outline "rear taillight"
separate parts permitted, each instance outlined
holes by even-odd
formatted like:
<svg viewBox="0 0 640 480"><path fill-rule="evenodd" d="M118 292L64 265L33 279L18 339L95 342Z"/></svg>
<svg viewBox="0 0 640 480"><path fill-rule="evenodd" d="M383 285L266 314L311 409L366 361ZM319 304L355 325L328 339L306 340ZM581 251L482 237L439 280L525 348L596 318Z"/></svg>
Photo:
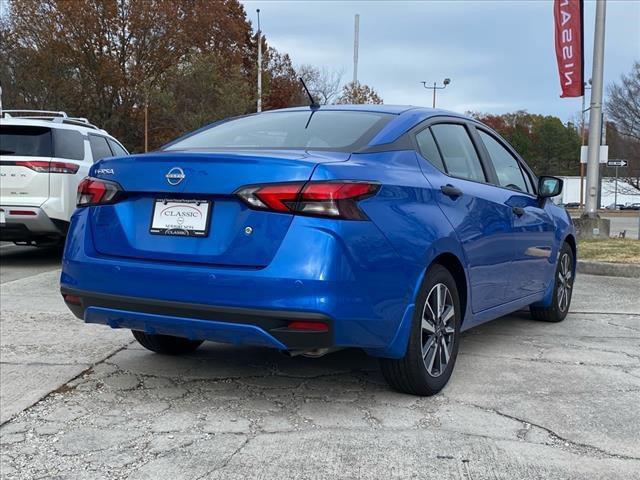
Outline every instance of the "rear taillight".
<svg viewBox="0 0 640 480"><path fill-rule="evenodd" d="M123 191L117 183L90 177L85 177L78 186L77 195L77 206L79 207L112 203L117 200L118 196Z"/></svg>
<svg viewBox="0 0 640 480"><path fill-rule="evenodd" d="M364 220L368 217L359 209L358 202L376 194L381 185L375 183L355 181L331 181L329 182L299 182L250 186L239 189L236 193L250 208L286 213L354 220Z"/></svg>
<svg viewBox="0 0 640 480"><path fill-rule="evenodd" d="M16 161L12 164L16 166L20 166L28 168L40 173L52 173L75 174L79 170L79 166L80 165L68 162L51 161L28 160L24 161Z"/></svg>

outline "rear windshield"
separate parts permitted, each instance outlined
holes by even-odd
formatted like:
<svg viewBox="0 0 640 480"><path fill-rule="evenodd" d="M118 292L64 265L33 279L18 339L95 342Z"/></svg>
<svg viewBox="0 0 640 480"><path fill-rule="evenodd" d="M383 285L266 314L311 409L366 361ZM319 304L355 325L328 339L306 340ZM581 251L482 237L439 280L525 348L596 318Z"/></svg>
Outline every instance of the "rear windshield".
<svg viewBox="0 0 640 480"><path fill-rule="evenodd" d="M0 126L0 154L6 156L16 155L17 156L35 156L52 157L52 152L51 129L44 127L16 126Z"/></svg>
<svg viewBox="0 0 640 480"><path fill-rule="evenodd" d="M38 156L80 160L84 159L84 143L83 136L75 130L30 126L5 125L0 127L0 154L6 156Z"/></svg>
<svg viewBox="0 0 640 480"><path fill-rule="evenodd" d="M224 148L306 149L335 150L348 150L365 145L394 115L384 113L355 111L309 111L271 112L234 119L211 127L178 140L163 149L170 150Z"/></svg>

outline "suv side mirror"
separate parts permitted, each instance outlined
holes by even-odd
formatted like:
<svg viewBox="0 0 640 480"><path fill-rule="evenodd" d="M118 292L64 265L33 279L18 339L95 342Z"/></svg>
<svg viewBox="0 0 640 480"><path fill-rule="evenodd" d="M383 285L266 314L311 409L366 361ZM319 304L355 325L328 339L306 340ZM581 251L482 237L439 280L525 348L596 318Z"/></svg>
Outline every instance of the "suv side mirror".
<svg viewBox="0 0 640 480"><path fill-rule="evenodd" d="M543 176L539 178L538 189L538 198L548 198L553 197L558 195L562 192L563 184L563 180L559 178L551 176Z"/></svg>

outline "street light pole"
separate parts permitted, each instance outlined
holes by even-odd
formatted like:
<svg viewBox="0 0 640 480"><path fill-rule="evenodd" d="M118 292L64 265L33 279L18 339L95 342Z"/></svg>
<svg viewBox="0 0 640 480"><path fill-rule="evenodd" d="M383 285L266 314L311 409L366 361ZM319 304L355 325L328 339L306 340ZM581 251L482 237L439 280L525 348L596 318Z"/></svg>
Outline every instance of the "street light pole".
<svg viewBox="0 0 640 480"><path fill-rule="evenodd" d="M606 0L601 0L596 3L596 10L592 83L590 107L589 136L587 166L587 180L586 203L584 215L590 218L598 218L597 211L599 172L599 155L601 139L602 117L603 75L606 5Z"/></svg>
<svg viewBox="0 0 640 480"><path fill-rule="evenodd" d="M258 42L258 51L257 68L258 72L257 75L257 111L258 113L262 111L262 52L262 36L260 24L260 9L256 9L257 14L258 30L257 34Z"/></svg>
<svg viewBox="0 0 640 480"><path fill-rule="evenodd" d="M426 81L422 81L423 87L426 89L430 89L433 91L432 102L432 107L435 108L436 106L436 90L444 89L451 83L451 79L449 78L445 78L442 86L437 86L437 82L433 82L433 86L427 86L427 85Z"/></svg>

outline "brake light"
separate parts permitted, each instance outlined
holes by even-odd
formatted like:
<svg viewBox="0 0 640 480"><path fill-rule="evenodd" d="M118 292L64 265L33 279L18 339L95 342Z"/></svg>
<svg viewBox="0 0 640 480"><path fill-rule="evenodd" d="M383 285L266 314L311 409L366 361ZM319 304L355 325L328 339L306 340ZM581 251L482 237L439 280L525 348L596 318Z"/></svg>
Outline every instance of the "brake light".
<svg viewBox="0 0 640 480"><path fill-rule="evenodd" d="M328 182L298 182L278 184L271 184L243 187L235 193L251 208L278 212L354 220L364 220L368 217L359 209L358 202L376 194L381 185L375 183L354 181L330 181Z"/></svg>
<svg viewBox="0 0 640 480"><path fill-rule="evenodd" d="M16 161L14 165L28 168L40 173L52 173L75 174L79 170L79 166L80 165L68 162L27 160L28 161Z"/></svg>
<svg viewBox="0 0 640 480"><path fill-rule="evenodd" d="M77 206L79 207L112 203L114 202L122 191L121 187L117 183L98 179L90 177L85 177L78 186L77 195Z"/></svg>

